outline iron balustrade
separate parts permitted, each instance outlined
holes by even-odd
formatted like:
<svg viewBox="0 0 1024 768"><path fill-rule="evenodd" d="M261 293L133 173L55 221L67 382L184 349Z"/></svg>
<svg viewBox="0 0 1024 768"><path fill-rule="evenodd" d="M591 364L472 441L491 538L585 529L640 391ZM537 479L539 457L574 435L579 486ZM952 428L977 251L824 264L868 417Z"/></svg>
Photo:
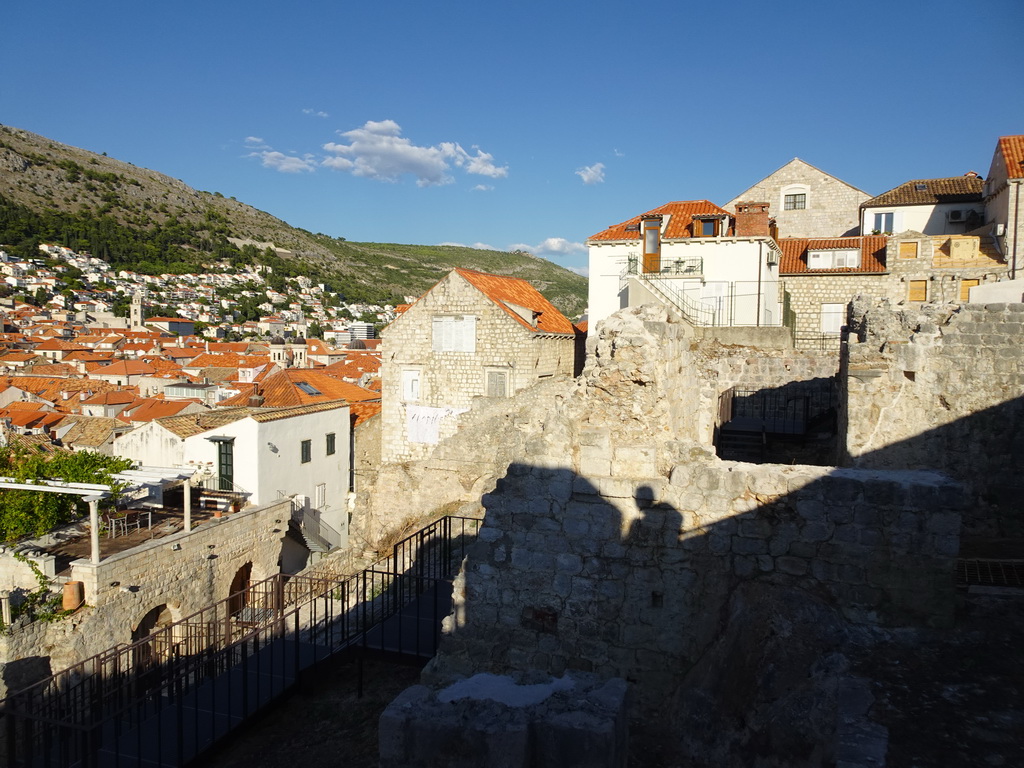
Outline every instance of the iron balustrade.
<svg viewBox="0 0 1024 768"><path fill-rule="evenodd" d="M131 644L118 645L7 697L2 703L6 723L8 767L138 765L179 766L187 763L298 682L301 672L344 651L369 649L422 658L435 654L442 617L448 613L451 579L481 521L473 518L444 517L395 544L388 559L348 577L273 575Z"/></svg>

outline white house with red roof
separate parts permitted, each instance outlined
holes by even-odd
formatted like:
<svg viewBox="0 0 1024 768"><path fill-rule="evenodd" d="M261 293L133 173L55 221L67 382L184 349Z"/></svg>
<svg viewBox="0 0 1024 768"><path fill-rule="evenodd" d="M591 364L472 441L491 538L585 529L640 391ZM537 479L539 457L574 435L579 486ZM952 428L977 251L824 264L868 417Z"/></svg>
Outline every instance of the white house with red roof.
<svg viewBox="0 0 1024 768"><path fill-rule="evenodd" d="M985 207L982 194L983 179L972 171L961 176L911 180L866 201L860 205L861 230L862 234L889 234L910 231L931 235L963 234L979 227L985 222Z"/></svg>
<svg viewBox="0 0 1024 768"><path fill-rule="evenodd" d="M738 203L733 214L706 200L671 202L598 232L587 240L589 252L589 299L588 320L591 326L621 308L654 301L664 303L697 326L777 326L781 324L778 265L781 252L770 234L769 203Z"/></svg>

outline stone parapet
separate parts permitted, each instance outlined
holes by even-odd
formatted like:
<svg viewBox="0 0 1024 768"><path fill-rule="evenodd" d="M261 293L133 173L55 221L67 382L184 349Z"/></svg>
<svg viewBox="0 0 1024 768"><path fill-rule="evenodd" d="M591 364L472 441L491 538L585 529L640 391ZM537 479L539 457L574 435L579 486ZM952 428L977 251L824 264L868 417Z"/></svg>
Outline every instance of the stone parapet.
<svg viewBox="0 0 1024 768"><path fill-rule="evenodd" d="M443 765L449 768L622 768L627 764L628 722L626 704L627 683L620 679L604 680L592 675L576 673L555 679L537 675L528 676L529 682L484 673L437 690L421 685L406 689L382 713L379 724L380 768L426 768Z"/></svg>

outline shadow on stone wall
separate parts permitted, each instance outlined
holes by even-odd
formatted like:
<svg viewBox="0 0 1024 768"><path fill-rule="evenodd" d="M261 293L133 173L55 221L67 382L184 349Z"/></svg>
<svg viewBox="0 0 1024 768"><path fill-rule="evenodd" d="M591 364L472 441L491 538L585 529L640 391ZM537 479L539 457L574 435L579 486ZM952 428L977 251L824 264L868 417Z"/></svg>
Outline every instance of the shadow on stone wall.
<svg viewBox="0 0 1024 768"><path fill-rule="evenodd" d="M852 647L870 643L877 626L950 626L955 612L954 564L959 551L960 517L971 510L963 487L934 471L741 464L711 460L677 467L669 480L583 477L571 471L514 463L485 500L486 520L456 587L457 612L447 620L441 651L425 672L423 681L436 687L482 672L515 676L588 672L631 682L635 733L642 733L648 747L696 765L745 766L764 759L764 765L811 766L834 760L838 694ZM977 431L1020 422L1020 399L880 450L924 457L939 446L983 440ZM1020 457L1018 435L1005 435ZM891 468L887 456L871 456L872 461Z"/></svg>
<svg viewBox="0 0 1024 768"><path fill-rule="evenodd" d="M972 537L1024 538L1024 435L1024 397L1019 397L952 421L943 426L923 431L912 439L896 442L851 460L853 466L868 469L930 469L942 472L967 486L972 503L964 513L964 536Z"/></svg>

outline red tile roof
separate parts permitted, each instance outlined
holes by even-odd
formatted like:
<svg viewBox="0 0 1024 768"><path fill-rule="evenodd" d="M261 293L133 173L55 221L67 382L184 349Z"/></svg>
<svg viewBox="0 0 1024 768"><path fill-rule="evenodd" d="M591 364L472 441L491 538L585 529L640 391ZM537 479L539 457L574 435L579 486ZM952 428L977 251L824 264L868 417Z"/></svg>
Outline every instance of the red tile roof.
<svg viewBox="0 0 1024 768"><path fill-rule="evenodd" d="M544 333L573 334L572 323L528 282L522 279L488 274L466 269L455 269L454 271L489 298L508 314L530 330ZM520 306L536 314L536 327L518 314L508 304Z"/></svg>
<svg viewBox="0 0 1024 768"><path fill-rule="evenodd" d="M877 274L886 272L885 252L887 240L886 236L867 236L843 238L780 238L778 243L782 252L782 256L779 270L781 275L794 274L841 274L845 273L860 274ZM807 250L825 250L848 249L857 247L861 248L861 267L855 268L807 269Z"/></svg>
<svg viewBox="0 0 1024 768"><path fill-rule="evenodd" d="M196 356L186 367L192 369L211 367L234 368L253 368L270 363L270 355L245 355L231 352L218 354L206 353Z"/></svg>
<svg viewBox="0 0 1024 768"><path fill-rule="evenodd" d="M379 353L362 350L346 352L344 359L321 369L324 373L340 378L357 380L366 373L378 374L381 366L381 357Z"/></svg>
<svg viewBox="0 0 1024 768"><path fill-rule="evenodd" d="M259 393L263 398L262 407L286 407L310 404L333 400L344 400L350 402L356 402L380 399L379 394L312 369L287 369L267 377L259 386ZM246 390L217 404L223 407L248 405L252 390Z"/></svg>
<svg viewBox="0 0 1024 768"><path fill-rule="evenodd" d="M1002 155L1009 179L1024 178L1024 135L999 137L998 150Z"/></svg>
<svg viewBox="0 0 1024 768"><path fill-rule="evenodd" d="M981 202L982 198L983 179L976 175L959 176L933 179L921 179L908 181L878 196L863 202L860 207L896 206L901 205L923 205L964 202Z"/></svg>
<svg viewBox="0 0 1024 768"><path fill-rule="evenodd" d="M365 402L363 403L356 403L350 404L350 413L353 427L356 427L381 412L382 406L381 402Z"/></svg>
<svg viewBox="0 0 1024 768"><path fill-rule="evenodd" d="M156 368L147 362L134 360L125 360L123 361L116 361L108 365L91 371L90 375L95 376L105 375L108 376L112 375L135 376L149 375L156 372Z"/></svg>
<svg viewBox="0 0 1024 768"><path fill-rule="evenodd" d="M174 416L199 401L192 399L174 400L172 401L146 398L136 407L127 412L123 412L117 417L122 421L135 423L152 421L156 419Z"/></svg>
<svg viewBox="0 0 1024 768"><path fill-rule="evenodd" d="M668 224L662 235L663 239L675 239L691 237L690 227L693 215L729 215L726 210L706 200L671 202L608 228L591 236L588 241L639 240L641 236L639 224L643 216L655 215L670 216ZM627 229L636 225L636 229Z"/></svg>

